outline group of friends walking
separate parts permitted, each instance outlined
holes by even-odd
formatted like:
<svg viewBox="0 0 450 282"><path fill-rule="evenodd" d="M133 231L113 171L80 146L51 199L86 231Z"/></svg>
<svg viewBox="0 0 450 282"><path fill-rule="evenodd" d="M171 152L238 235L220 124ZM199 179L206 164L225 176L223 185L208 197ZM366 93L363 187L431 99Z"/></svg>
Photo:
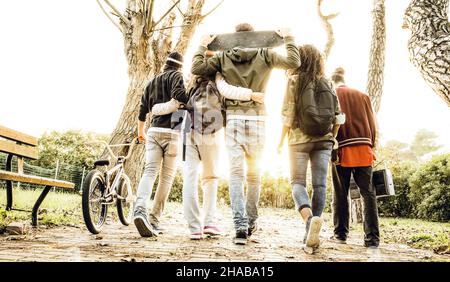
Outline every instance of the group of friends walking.
<svg viewBox="0 0 450 282"><path fill-rule="evenodd" d="M176 174L179 143L183 144L183 209L191 240L199 240L206 236L219 236L223 234L216 217L220 139L225 131L225 142L229 160L229 193L235 232L233 242L242 245L258 230L258 206L261 189L260 160L264 149L265 137L265 113L264 94L272 69L282 69L286 71L288 81L281 111L283 126L279 146L280 151L287 139L289 150L292 193L296 209L306 226L303 242L307 247L317 248L320 244L320 232L322 228L322 215L326 202L326 189L328 166L332 164L334 241L345 244L349 233L349 188L352 175L361 192L364 204L364 246L369 247L378 247L380 238L375 190L371 184L376 136L376 123L369 97L365 94L346 86L343 68L338 68L329 79L325 77L324 59L320 51L312 45L297 46L289 29L283 29L277 32L284 40L286 52L284 57L270 48L250 48L236 47L226 51L212 52L207 47L214 38L210 36L203 37L199 48L192 59L191 80L186 84L182 76L183 56L176 52L169 53L163 72L150 80L142 96L138 120L138 137L146 144L145 167L138 189L134 213L134 224L142 237L156 236L162 232L159 221ZM307 168L310 162L313 191L311 198L306 189ZM154 197L152 208L148 214L147 204L158 176L159 180ZM236 25L236 32L254 31L250 23ZM199 203L199 177L201 181L203 208ZM151 112L151 123L146 133L145 122Z"/></svg>

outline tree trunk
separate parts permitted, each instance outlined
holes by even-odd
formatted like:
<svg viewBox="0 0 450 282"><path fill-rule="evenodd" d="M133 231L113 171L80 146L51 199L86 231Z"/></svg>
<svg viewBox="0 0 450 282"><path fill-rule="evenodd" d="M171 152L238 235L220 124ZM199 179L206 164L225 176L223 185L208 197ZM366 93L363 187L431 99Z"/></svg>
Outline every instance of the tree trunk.
<svg viewBox="0 0 450 282"><path fill-rule="evenodd" d="M333 27L329 20L331 20L338 16L338 13L328 15L324 15L321 10L322 6L323 0L317 0L317 12L325 30L327 34L327 42L325 46L324 51L325 60L328 58L334 45L335 41Z"/></svg>
<svg viewBox="0 0 450 282"><path fill-rule="evenodd" d="M425 80L429 85L445 102L450 107L450 26L448 17L449 5L449 0L413 0L405 12L404 23L403 27L410 30L412 35L408 43L408 47L410 55L410 60L419 71Z"/></svg>
<svg viewBox="0 0 450 282"><path fill-rule="evenodd" d="M155 22L153 18L153 0L143 1L128 0L126 12L119 16L120 22L119 27L124 35L124 49L128 64L129 84L128 91L122 112L115 128L111 135L110 144L120 144L130 142L137 134L137 119L141 97L144 89L149 79L160 72L168 55L172 50L172 28L176 18L174 10L176 3L168 10L162 19ZM180 36L176 45L176 51L184 54L197 26L203 19L201 13L205 0L189 0L187 10L183 14L183 21ZM144 164L144 145L138 145L125 164L125 170L131 181L132 187L136 188L141 176ZM118 148L115 153L125 154L128 150ZM109 2L105 1L117 15L116 9ZM163 23L161 27L157 27L159 22ZM105 150L104 156L108 155Z"/></svg>
<svg viewBox="0 0 450 282"><path fill-rule="evenodd" d="M385 25L385 0L374 0L373 3L372 20L373 18L372 37L370 52L370 57L367 86L367 92L370 97L375 112L379 111L383 91L384 79L385 55L386 34Z"/></svg>

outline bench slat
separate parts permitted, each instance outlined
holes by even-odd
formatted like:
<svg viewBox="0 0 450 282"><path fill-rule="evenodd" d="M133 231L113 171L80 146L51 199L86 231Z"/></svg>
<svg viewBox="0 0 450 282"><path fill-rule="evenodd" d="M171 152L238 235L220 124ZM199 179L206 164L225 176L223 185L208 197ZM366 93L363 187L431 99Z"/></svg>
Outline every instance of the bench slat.
<svg viewBox="0 0 450 282"><path fill-rule="evenodd" d="M38 158L38 151L37 147L33 147L22 145L17 144L10 141L2 140L0 138L0 152L9 153L18 156L29 158L34 160Z"/></svg>
<svg viewBox="0 0 450 282"><path fill-rule="evenodd" d="M56 187L62 188L73 189L75 186L75 184L70 182L59 180L52 179L29 175L19 174L17 173L0 170L0 180L6 180L19 182L23 183L27 183L41 185Z"/></svg>
<svg viewBox="0 0 450 282"><path fill-rule="evenodd" d="M30 135L22 133L6 127L0 125L0 137L1 137L15 141L19 141L19 142L33 146L37 146L38 142L37 138L34 137Z"/></svg>

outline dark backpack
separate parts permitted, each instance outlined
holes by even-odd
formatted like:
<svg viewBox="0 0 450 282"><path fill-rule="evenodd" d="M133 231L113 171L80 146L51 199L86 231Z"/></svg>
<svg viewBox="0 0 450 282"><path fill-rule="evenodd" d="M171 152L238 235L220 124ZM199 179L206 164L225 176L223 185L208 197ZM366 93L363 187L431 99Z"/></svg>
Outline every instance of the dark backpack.
<svg viewBox="0 0 450 282"><path fill-rule="evenodd" d="M330 82L325 79L321 79L315 83L310 83L305 90L300 96L300 100L301 110L298 121L300 130L306 134L312 136L323 136L331 132L336 113L335 111L338 101L335 91Z"/></svg>
<svg viewBox="0 0 450 282"><path fill-rule="evenodd" d="M189 99L186 107L190 114L192 124L190 128L195 130L202 134L211 134L217 132L225 126L225 99L219 92L214 81L201 77L197 77L192 88L189 90Z"/></svg>

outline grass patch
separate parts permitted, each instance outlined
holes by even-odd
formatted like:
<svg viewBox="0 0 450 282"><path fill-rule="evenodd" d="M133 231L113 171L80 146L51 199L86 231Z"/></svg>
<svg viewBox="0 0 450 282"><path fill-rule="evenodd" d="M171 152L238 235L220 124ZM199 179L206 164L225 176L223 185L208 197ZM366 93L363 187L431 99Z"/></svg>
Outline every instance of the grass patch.
<svg viewBox="0 0 450 282"><path fill-rule="evenodd" d="M77 194L54 191L50 191L41 206L38 218L40 225L52 226L71 225L75 225L82 224L81 201L81 196ZM0 212L0 233L3 233L7 225L14 221L31 221L31 212L9 211L5 211L6 201L6 189L0 189ZM32 207L42 191L42 189L29 190L21 189L13 189L13 208L27 210L31 211Z"/></svg>

